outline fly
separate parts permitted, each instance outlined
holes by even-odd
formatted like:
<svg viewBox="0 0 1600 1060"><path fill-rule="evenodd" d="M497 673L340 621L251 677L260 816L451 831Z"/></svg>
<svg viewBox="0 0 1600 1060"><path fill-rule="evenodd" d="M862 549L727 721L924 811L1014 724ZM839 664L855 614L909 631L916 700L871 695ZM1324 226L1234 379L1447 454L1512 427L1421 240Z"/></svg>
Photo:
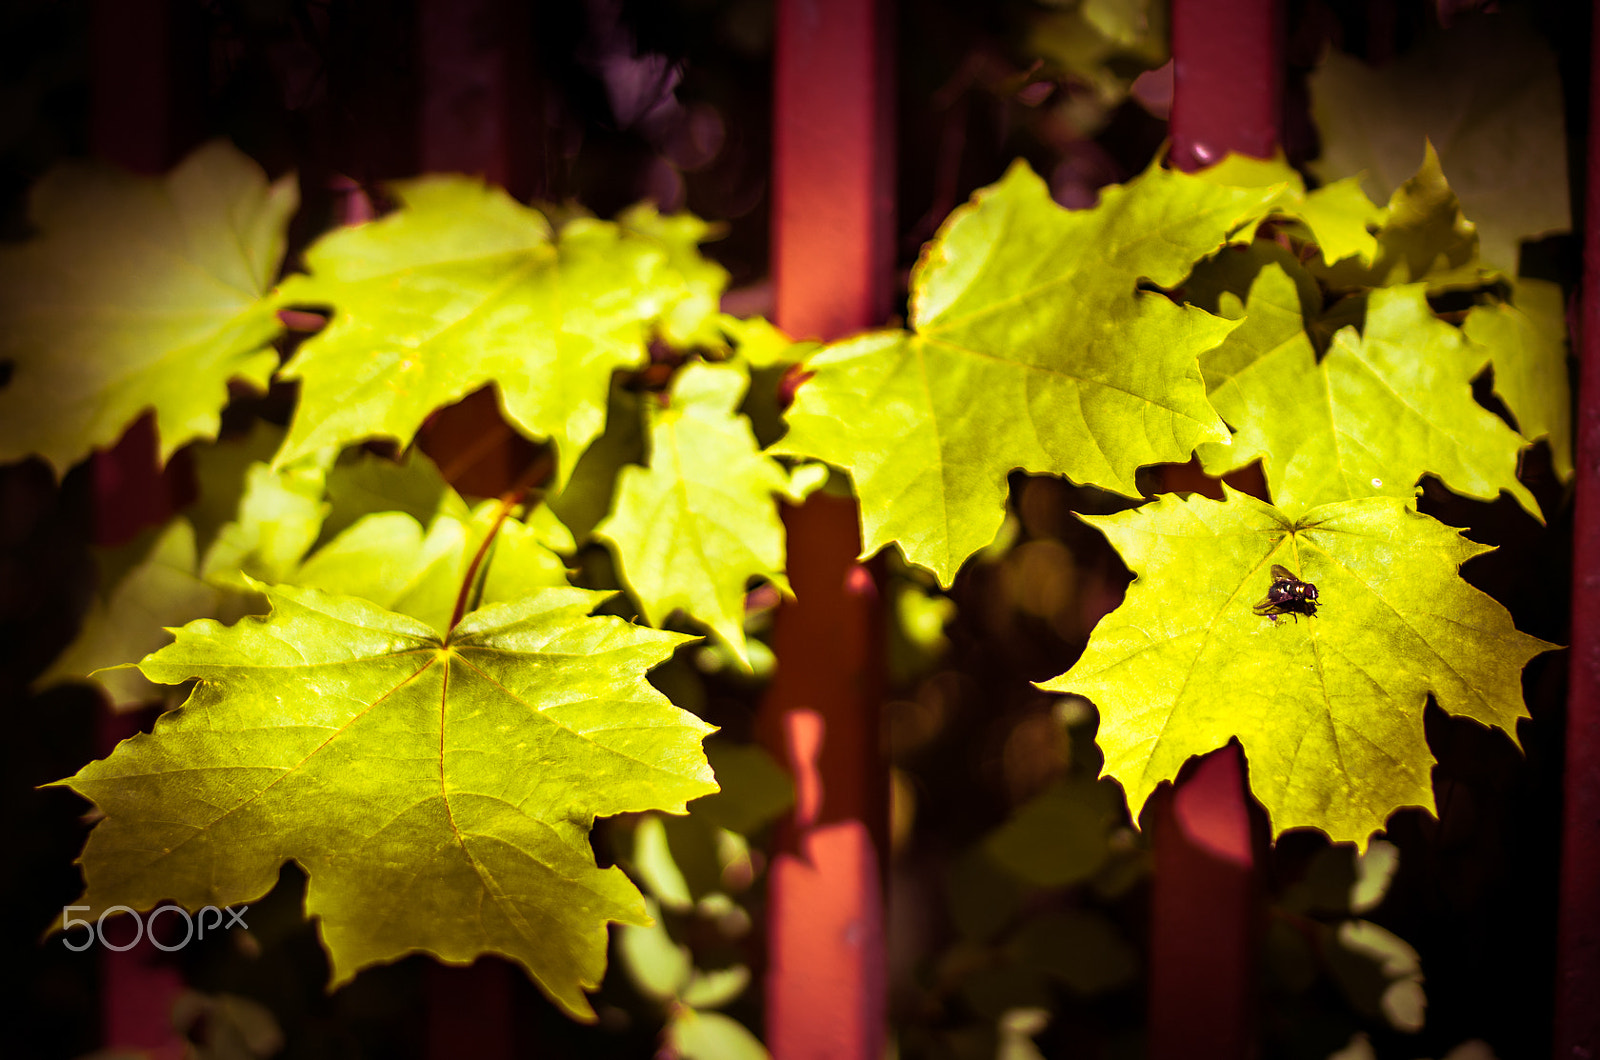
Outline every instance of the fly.
<svg viewBox="0 0 1600 1060"><path fill-rule="evenodd" d="M1286 613L1296 617L1301 614L1311 617L1317 613L1319 593L1315 584L1303 581L1281 565L1275 563L1271 568L1272 582L1265 598L1253 608L1254 612L1264 616L1275 623L1279 615Z"/></svg>

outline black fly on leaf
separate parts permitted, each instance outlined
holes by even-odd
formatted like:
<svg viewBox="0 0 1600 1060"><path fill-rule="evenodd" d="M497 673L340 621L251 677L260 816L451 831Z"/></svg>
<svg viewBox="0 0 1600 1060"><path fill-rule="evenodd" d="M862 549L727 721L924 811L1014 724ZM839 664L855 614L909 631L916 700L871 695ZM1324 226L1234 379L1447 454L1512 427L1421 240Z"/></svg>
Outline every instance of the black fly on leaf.
<svg viewBox="0 0 1600 1060"><path fill-rule="evenodd" d="M1271 569L1272 582L1265 598L1253 608L1254 612L1267 617L1275 623L1279 615L1287 613L1297 617L1300 613L1310 617L1317 613L1318 590L1315 584L1300 580L1282 565L1274 564Z"/></svg>

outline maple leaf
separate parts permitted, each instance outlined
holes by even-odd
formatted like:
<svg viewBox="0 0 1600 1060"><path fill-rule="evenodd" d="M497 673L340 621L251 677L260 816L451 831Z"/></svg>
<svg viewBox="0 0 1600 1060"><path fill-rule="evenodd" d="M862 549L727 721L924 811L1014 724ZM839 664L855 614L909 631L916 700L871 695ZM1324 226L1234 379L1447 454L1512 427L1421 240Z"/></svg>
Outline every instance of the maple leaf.
<svg viewBox="0 0 1600 1060"><path fill-rule="evenodd" d="M644 462L645 444L641 395L621 385L619 380L614 379L608 401L605 431L583 452L566 483L546 497L548 505L579 541L587 539L612 508L619 478L625 466Z"/></svg>
<svg viewBox="0 0 1600 1060"><path fill-rule="evenodd" d="M1213 405L1236 432L1229 447L1206 443L1197 448L1205 470L1216 475L1262 458L1272 498L1283 510L1297 512L1328 502L1378 494L1411 497L1422 474L1435 473L1452 491L1490 501L1503 489L1538 519L1538 503L1515 476L1523 439L1471 397L1471 380L1482 370L1489 354L1430 312L1424 284L1375 289L1368 297L1364 335L1344 327L1319 365L1306 330L1297 286L1276 262L1262 269L1253 285L1243 323L1200 360Z"/></svg>
<svg viewBox="0 0 1600 1060"><path fill-rule="evenodd" d="M1567 331L1561 290L1556 284L1520 277L1513 286L1511 300L1476 306L1468 314L1462 330L1470 340L1488 350L1494 366L1494 390L1515 417L1522 436L1530 441L1548 437L1554 471L1562 481L1570 481L1574 475L1570 394L1566 347Z"/></svg>
<svg viewBox="0 0 1600 1060"><path fill-rule="evenodd" d="M726 269L699 253L699 245L722 235L722 226L709 223L691 214L661 215L653 203L645 202L631 207L618 216L617 224L627 231L659 245L666 252L667 266L659 279L663 286L678 287L677 293L666 296L660 327L663 340L680 347L718 345L721 339L719 303L729 278Z"/></svg>
<svg viewBox="0 0 1600 1060"><path fill-rule="evenodd" d="M865 555L896 540L910 561L929 568L947 586L965 557L992 541L1003 519L1008 474L1014 469L1055 474L1134 496L1139 465L1185 459L1199 441L1227 442L1226 430L1207 400L1195 357L1219 342L1236 324L1138 288L1142 281L1172 288L1203 258L1260 219L1279 195L1281 187L1234 188L1154 167L1126 185L1107 187L1095 208L1068 212L1053 203L1043 182L1021 162L950 216L913 271L912 331L877 332L826 347L805 362L813 377L800 388L786 418L791 430L773 451L816 458L850 472L860 501Z"/></svg>
<svg viewBox="0 0 1600 1060"><path fill-rule="evenodd" d="M332 454L328 450L276 468L263 461L246 466L236 516L219 528L201 563L200 575L210 582L241 592L249 592L248 579L273 582L286 579L318 537L328 507L325 501L326 462Z"/></svg>
<svg viewBox="0 0 1600 1060"><path fill-rule="evenodd" d="M498 501L484 501L470 512L451 512L460 498L450 489L443 509L424 525L415 516L399 511L381 511L365 516L307 558L291 579L295 584L362 598L424 622L437 632L446 632L466 572L490 531L496 533L481 573L480 605L517 600L541 588L567 585L567 567L555 549L574 550L572 538L547 507L536 508L525 522L512 517L498 522Z"/></svg>
<svg viewBox="0 0 1600 1060"><path fill-rule="evenodd" d="M1382 222L1386 212L1374 204L1362 190L1358 178L1346 178L1307 193L1294 210L1305 222L1312 233L1326 261L1335 262L1354 257L1364 264L1371 264L1378 253L1378 241L1371 229Z"/></svg>
<svg viewBox="0 0 1600 1060"><path fill-rule="evenodd" d="M269 185L259 167L229 144L218 141L196 150L164 178L146 178L78 165L60 167L43 177L32 193L30 216L40 234L22 247L0 249L0 362L12 362L12 379L0 393L0 462L38 454L58 473L113 442L145 411L153 410L161 461L192 439L216 437L230 379L263 389L279 361L270 343L280 330L273 307L265 297L284 252L286 225L298 201L292 175Z"/></svg>
<svg viewBox="0 0 1600 1060"><path fill-rule="evenodd" d="M1467 215L1477 222L1486 264L1511 275L1518 267L1518 241L1569 228L1570 217L1562 95L1556 56L1542 37L1513 15L1496 15L1437 34L1399 60L1379 68L1333 51L1310 77L1313 109L1324 151L1313 167L1325 181L1360 173L1368 188L1381 198L1402 185L1415 165L1417 143L1432 141L1453 179Z"/></svg>
<svg viewBox="0 0 1600 1060"><path fill-rule="evenodd" d="M1258 188L1278 187L1271 212L1301 221L1325 260L1331 263L1354 257L1361 266L1371 266L1378 251L1378 240L1371 230L1384 220L1388 210L1378 208L1362 190L1357 178L1350 178L1307 192L1302 178L1281 153L1271 159L1259 159L1246 155L1233 154L1195 174L1197 178L1222 186Z"/></svg>
<svg viewBox="0 0 1600 1060"><path fill-rule="evenodd" d="M248 578L279 580L294 571L317 535L323 516L323 468L313 459L272 472L267 463L282 432L259 425L247 436L191 449L201 496L165 525L122 547L94 550L99 577L98 592L74 640L36 683L42 688L64 680L86 680L103 688L116 711L162 701L174 706L180 691L151 683L126 665L170 642L168 629L201 617L233 619L265 608Z"/></svg>
<svg viewBox="0 0 1600 1060"><path fill-rule="evenodd" d="M215 614L222 601L223 591L199 578L195 531L188 520L179 516L160 530L153 539L134 542L136 555L119 577L108 578L88 611L74 640L35 682L36 688L46 688L65 681L87 681L103 688L114 710L127 710L166 699L173 690L150 682L135 670L120 668L171 641L167 627L180 625L196 617ZM108 564L101 556L103 579Z"/></svg>
<svg viewBox="0 0 1600 1060"><path fill-rule="evenodd" d="M383 219L330 232L306 253L311 275L290 277L278 291L279 303L333 306L330 326L303 344L280 375L301 381L300 402L278 461L285 462L322 447L381 437L408 444L427 415L492 382L508 422L533 439L550 439L558 450L557 485L564 483L578 457L603 428L611 372L645 363L647 334L658 317L695 299L709 281L670 268L658 224L645 236L619 225L579 216L563 225L557 238L542 214L473 179L433 176L394 187L403 208ZM699 318L691 311L681 324L694 332Z"/></svg>
<svg viewBox="0 0 1600 1060"><path fill-rule="evenodd" d="M649 438L649 468L628 465L621 473L613 513L593 531L616 553L620 574L651 624L660 625L678 608L707 625L748 666L743 627L745 589L750 577L764 578L786 591L784 534L773 495L789 493L790 481L782 466L758 450L749 422L736 411L748 380L739 368L694 362L683 369L674 380L667 407L653 412Z"/></svg>
<svg viewBox="0 0 1600 1060"><path fill-rule="evenodd" d="M1081 517L1104 533L1136 575L1122 604L1099 623L1078 663L1040 688L1086 696L1099 708L1103 773L1121 782L1135 819L1158 783L1175 778L1185 761L1239 739L1248 758L1250 787L1266 809L1275 834L1297 827L1319 827L1335 841L1365 842L1401 806L1434 807L1422 713L1430 695L1444 711L1502 730L1516 743L1515 723L1525 717L1520 674L1528 659L1555 646L1517 631L1502 606L1458 577L1461 563L1488 550L1394 497L1373 497L1326 505L1293 520L1271 506L1225 487L1226 501L1169 495L1141 508L1104 517ZM1274 622L1252 610L1266 595L1274 563L1319 587L1315 617L1280 616Z"/></svg>
<svg viewBox="0 0 1600 1060"><path fill-rule="evenodd" d="M648 923L641 896L618 868L597 869L586 837L595 816L656 809L682 814L687 801L716 789L699 742L712 728L673 706L644 677L686 638L588 614L605 594L555 588L472 613L444 639L419 621L356 599L289 587L262 587L274 610L227 627L202 619L178 631L176 641L139 664L148 679L168 683L200 678L187 704L61 783L94 801L105 817L90 834L81 858L91 918L120 903L142 911L167 898L193 909L252 902L271 889L285 860L294 859L307 871L306 912L317 919L337 986L364 967L420 951L457 965L496 952L521 964L551 999L577 1018L593 1018L582 990L594 988L604 970L607 922Z"/></svg>

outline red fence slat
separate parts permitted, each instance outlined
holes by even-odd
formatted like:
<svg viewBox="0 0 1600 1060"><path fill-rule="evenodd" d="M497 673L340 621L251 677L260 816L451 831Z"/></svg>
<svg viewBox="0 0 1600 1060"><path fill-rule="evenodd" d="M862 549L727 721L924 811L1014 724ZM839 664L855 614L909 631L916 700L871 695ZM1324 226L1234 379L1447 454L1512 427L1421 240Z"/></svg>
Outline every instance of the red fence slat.
<svg viewBox="0 0 1600 1060"><path fill-rule="evenodd" d="M483 177L491 184L505 185L510 175L510 87L518 73L511 52L510 17L508 0L417 0L417 46L422 85L416 116L417 152L424 172L462 172ZM503 962L481 960L466 968L431 963L427 971L427 1056L433 1060L470 1056L483 1060L508 1060L514 1053L512 968Z"/></svg>
<svg viewBox="0 0 1600 1060"><path fill-rule="evenodd" d="M847 501L819 496L786 513L790 578L799 600L781 607L774 636L779 669L760 718L764 736L795 773L800 799L770 868L765 1041L777 1060L878 1060L886 1044L882 883L887 775L879 744L882 673L881 610L871 576L858 563L857 509ZM888 4L882 0L779 0L776 46L772 254L778 324L797 337L832 338L884 322L891 288L893 217L889 76Z"/></svg>
<svg viewBox="0 0 1600 1060"><path fill-rule="evenodd" d="M188 34L197 30L193 8L166 0L98 0L91 9L90 44L93 60L89 107L90 148L100 159L143 174L160 174L191 144L197 88L203 83L204 65ZM153 1060L180 1060L187 1044L172 1026L172 1008L185 985L178 968L153 945L146 932L138 944L122 952L95 947L100 966L101 1041L107 1050L141 1050ZM153 420L148 416L134 423L114 447L93 456L94 540L101 545L120 544L172 514L175 499L174 478L159 468ZM96 753L102 757L139 730L138 715L116 715L103 706L96 733ZM107 920L107 934L119 945L135 933L128 917Z"/></svg>
<svg viewBox="0 0 1600 1060"><path fill-rule="evenodd" d="M1259 936L1256 873L1242 752L1232 745L1206 757L1172 795L1154 806L1150 1005L1150 1056L1155 1060L1251 1057L1258 1051L1254 1004L1256 942ZM1277 0L1174 0L1172 7L1174 98L1171 118L1172 160L1182 168L1201 168L1231 151L1268 158L1277 148L1282 111L1282 17Z"/></svg>

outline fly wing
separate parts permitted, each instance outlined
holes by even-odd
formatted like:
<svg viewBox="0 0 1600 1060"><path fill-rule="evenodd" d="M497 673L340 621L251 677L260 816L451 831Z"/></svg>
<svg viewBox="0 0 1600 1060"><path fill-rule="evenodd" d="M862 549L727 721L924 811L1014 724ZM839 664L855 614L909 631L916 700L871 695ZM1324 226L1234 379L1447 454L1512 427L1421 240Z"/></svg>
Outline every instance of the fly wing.
<svg viewBox="0 0 1600 1060"><path fill-rule="evenodd" d="M1274 581L1298 581L1298 577L1279 564L1273 564L1271 568L1271 575Z"/></svg>

